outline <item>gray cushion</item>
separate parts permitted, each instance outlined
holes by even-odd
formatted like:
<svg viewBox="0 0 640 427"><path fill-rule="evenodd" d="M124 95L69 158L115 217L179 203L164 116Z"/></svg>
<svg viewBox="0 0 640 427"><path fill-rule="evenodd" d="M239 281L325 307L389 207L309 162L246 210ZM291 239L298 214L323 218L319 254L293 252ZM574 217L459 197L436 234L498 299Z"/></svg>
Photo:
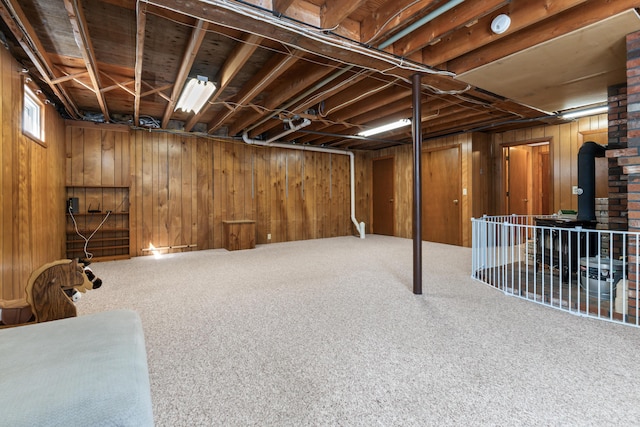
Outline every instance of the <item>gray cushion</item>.
<svg viewBox="0 0 640 427"><path fill-rule="evenodd" d="M153 424L149 379L144 337L140 318L134 311L119 310L0 330L0 424L10 426L149 426Z"/></svg>

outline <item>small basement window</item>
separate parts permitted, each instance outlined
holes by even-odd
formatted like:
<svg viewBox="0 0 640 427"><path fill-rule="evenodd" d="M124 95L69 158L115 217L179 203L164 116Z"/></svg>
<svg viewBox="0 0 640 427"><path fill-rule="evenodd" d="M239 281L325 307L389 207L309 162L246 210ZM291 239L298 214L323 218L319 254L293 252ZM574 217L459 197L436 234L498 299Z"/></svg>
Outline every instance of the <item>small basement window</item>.
<svg viewBox="0 0 640 427"><path fill-rule="evenodd" d="M22 119L22 129L24 134L38 143L45 146L44 135L44 104L36 95L31 88L24 84L24 93Z"/></svg>

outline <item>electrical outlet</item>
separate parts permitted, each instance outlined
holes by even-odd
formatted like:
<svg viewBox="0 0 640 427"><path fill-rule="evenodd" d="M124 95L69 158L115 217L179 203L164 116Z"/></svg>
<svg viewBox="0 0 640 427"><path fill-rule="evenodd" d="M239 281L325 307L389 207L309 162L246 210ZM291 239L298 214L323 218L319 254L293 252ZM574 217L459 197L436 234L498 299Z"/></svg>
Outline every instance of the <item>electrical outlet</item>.
<svg viewBox="0 0 640 427"><path fill-rule="evenodd" d="M267 240L271 240L271 234L269 234L271 233L267 234Z"/></svg>

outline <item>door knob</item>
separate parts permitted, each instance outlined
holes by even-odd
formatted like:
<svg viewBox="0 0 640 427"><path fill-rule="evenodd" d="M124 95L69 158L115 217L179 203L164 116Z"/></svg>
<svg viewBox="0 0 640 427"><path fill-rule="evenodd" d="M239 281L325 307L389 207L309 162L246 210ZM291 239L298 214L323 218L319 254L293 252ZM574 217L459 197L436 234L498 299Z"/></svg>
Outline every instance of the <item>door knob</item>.
<svg viewBox="0 0 640 427"><path fill-rule="evenodd" d="M393 203L394 199L392 197L390 200L389 198L389 203Z"/></svg>
<svg viewBox="0 0 640 427"><path fill-rule="evenodd" d="M459 200L458 199L454 199L453 202L454 204L458 204Z"/></svg>

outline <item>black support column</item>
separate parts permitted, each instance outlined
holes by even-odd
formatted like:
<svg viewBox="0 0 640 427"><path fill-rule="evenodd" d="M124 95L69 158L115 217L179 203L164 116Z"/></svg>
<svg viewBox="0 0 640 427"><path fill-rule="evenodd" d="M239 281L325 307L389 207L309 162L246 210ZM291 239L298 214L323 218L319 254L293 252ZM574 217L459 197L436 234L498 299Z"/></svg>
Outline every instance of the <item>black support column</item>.
<svg viewBox="0 0 640 427"><path fill-rule="evenodd" d="M416 73L412 77L412 95L413 113L412 124L413 146L413 223L413 294L422 294L422 228L421 207L422 203L421 178L421 159L422 143L421 120L421 75Z"/></svg>

